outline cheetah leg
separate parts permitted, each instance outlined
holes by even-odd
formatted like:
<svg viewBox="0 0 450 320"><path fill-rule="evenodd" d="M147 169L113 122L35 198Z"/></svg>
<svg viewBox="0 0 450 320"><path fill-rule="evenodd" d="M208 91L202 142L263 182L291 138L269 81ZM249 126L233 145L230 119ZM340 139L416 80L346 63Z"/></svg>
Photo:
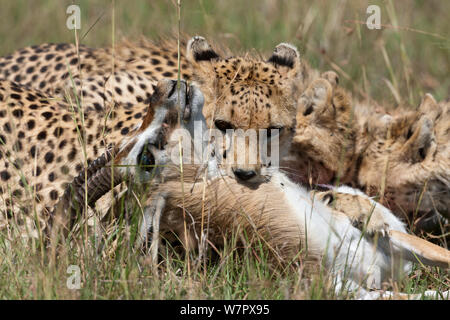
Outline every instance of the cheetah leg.
<svg viewBox="0 0 450 320"><path fill-rule="evenodd" d="M348 217L354 226L370 235L381 233L384 237L391 230L406 232L404 225L401 221L390 212L390 210L375 201L363 193L359 190L348 187L339 187L330 191L320 192L316 192L311 195L320 200L331 208L344 214Z"/></svg>

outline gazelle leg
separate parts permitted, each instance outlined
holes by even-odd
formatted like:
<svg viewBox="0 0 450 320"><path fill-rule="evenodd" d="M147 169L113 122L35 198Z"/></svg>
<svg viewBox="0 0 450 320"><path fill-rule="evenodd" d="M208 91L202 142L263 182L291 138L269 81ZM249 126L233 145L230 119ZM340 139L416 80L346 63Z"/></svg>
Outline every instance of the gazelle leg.
<svg viewBox="0 0 450 320"><path fill-rule="evenodd" d="M152 260L153 264L156 265L157 263L159 243L159 239L160 223L162 213L165 207L166 199L162 196L158 196L157 200L156 198L155 208L152 221L152 229L153 229L150 249L150 253Z"/></svg>
<svg viewBox="0 0 450 320"><path fill-rule="evenodd" d="M163 196L159 195L151 201L151 204L145 207L144 210L142 221L139 228L139 232L136 243L136 248L141 249L147 243L149 234L152 234L151 243L156 239L154 235L155 231L159 234L159 225L161 214L164 209L165 204L165 200Z"/></svg>

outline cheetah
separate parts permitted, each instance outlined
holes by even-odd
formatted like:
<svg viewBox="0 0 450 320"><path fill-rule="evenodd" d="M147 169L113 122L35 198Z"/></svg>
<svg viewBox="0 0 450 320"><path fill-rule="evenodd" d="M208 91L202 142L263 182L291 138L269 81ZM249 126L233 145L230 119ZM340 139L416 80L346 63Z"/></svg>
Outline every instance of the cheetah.
<svg viewBox="0 0 450 320"><path fill-rule="evenodd" d="M0 133L0 194L1 229L13 224L20 227L19 233L33 237L39 237L39 228L43 228L53 206L62 195L68 183L81 171L113 145L121 142L128 134L136 129L136 123L140 123L145 116L139 111L148 108L147 104L135 108L119 107L108 116L105 111L99 112L94 109L83 114L81 109L60 99L52 98L37 90L33 90L6 80L0 80L0 124L2 129ZM34 220L36 214L38 221Z"/></svg>
<svg viewBox="0 0 450 320"><path fill-rule="evenodd" d="M336 114L343 119L331 120L333 116L330 112L323 113L320 121L328 117L327 123L319 125L333 131L333 143L324 143L316 135L313 147L307 147L298 139L309 135L301 132L300 125L296 125L297 136L292 147L288 147L292 138L293 120L297 107L294 101L317 75L317 71L311 69L305 61L300 61L298 52L292 45L280 44L266 62L248 56L224 59L201 36L190 40L185 50L182 46L180 60L182 78L193 80L205 93L206 103L205 110L208 126L222 131L227 142L233 141L234 136L226 135L227 129L274 129L280 133L281 168L289 174L290 178L309 185L329 183L337 176L343 184L365 179L361 170L361 178L352 178L362 159L358 156L368 144L365 136L352 128L365 126L359 122L371 124L368 115L353 116L349 95L341 88L337 88L333 100L342 109ZM0 60L0 71L3 76L40 89L51 94L61 94L64 86L75 84L83 98L82 104L88 116L95 113L91 110L104 114L105 103L118 100L120 105L131 109L142 108L136 113L137 117L145 113L145 104L151 95L155 81L162 76L175 76L177 69L176 59L178 55L174 42L167 41L160 45L143 40L139 44L123 43L114 50L114 67L112 63L113 49L91 49L81 46L78 55L73 45L45 45L27 48ZM259 150L238 150L230 156L228 150L223 151L223 157L235 157L239 154L245 154L246 158L243 165L233 165L227 168L228 173L245 182L264 182L264 164L259 163L260 157L256 156L257 162L250 165L248 157L252 154L257 154ZM391 201L395 212L414 211L408 206ZM129 130L128 126L123 127L120 119L114 128L110 129L113 136L118 128L124 136ZM355 185L374 194L380 189L362 182ZM313 123L308 125L310 132L319 127ZM63 60L70 69L70 73L60 65ZM399 195L393 186L389 193ZM417 198L420 193L416 191L409 194ZM336 81L338 77L328 76L331 82ZM17 67L25 62L25 68ZM255 83L248 91L249 83ZM297 114L297 122L303 121ZM320 134L328 136L323 129ZM313 111L309 117L319 113ZM285 156L286 150L290 150L289 155ZM357 107L357 113L364 113ZM305 109L306 119L309 111Z"/></svg>
<svg viewBox="0 0 450 320"><path fill-rule="evenodd" d="M265 169L258 150L248 150L251 146L259 145L259 140L254 144L238 146L231 153L229 144L237 136L225 134L227 129L241 129L246 132L249 128L257 132L262 129L270 136L268 150L272 150L270 143L275 135L280 143L279 150L283 151L290 138L295 114L295 102L298 96L306 86L317 74L305 61L301 60L298 51L294 46L284 43L279 44L267 60L246 55L240 57L222 58L223 53L215 49L202 37L193 37L180 52L181 78L195 82L205 94L206 104L204 110L208 126L223 132L223 137L226 141L223 154L232 163L240 161L231 159L243 153L246 157L241 164L226 166L227 174L234 175L246 182L261 182L264 178L260 171ZM142 40L138 45L125 42L114 49L92 49L80 46L78 53L73 45L44 45L26 48L0 60L0 73L6 78L36 88L52 95L63 97L72 92L70 88L74 87L84 109L94 109L99 112L103 111L105 103L117 102L122 106L134 107L147 101L152 93L152 85L157 80L163 78L176 78L178 65L175 41L169 40L158 44ZM250 155L255 155L256 161L249 159ZM26 66L18 68L23 61ZM75 101L77 96L70 99Z"/></svg>
<svg viewBox="0 0 450 320"><path fill-rule="evenodd" d="M428 229L432 227L431 221L438 225L434 228L442 229L440 217L450 218L450 118L450 102L437 102L430 94L426 94L423 99L417 111L391 116L382 117L376 128L372 129L374 142L365 151L358 178L358 183L373 195L379 190L383 181L375 176L375 172L383 163L386 176L384 191L381 195L389 206L395 210L404 214L408 214L411 225Z"/></svg>
<svg viewBox="0 0 450 320"><path fill-rule="evenodd" d="M381 201L412 225L431 212L437 212L448 218L450 184L449 171L449 111L448 103L437 104L431 95L426 95L417 111L402 110L392 116L382 112L372 112L373 108L353 102L349 94L337 85L337 74L328 74L312 83L299 100L295 135L292 141L292 149L312 159L328 171L328 183L338 182L360 188L372 196L379 196Z"/></svg>
<svg viewBox="0 0 450 320"><path fill-rule="evenodd" d="M23 48L10 55L0 58L0 78L12 81L32 89L38 90L50 96L64 97L74 89L81 98L89 104L89 108L93 107L98 110L104 108L104 103L110 104L112 100L125 106L135 105L147 101L153 91L152 86L159 80L165 78L177 78L178 68L177 59L178 55L176 42L172 40L156 42L150 42L143 39L136 44L123 41L114 48L89 48L83 45L77 47L72 44L44 44ZM185 41L181 48L181 78L186 80L190 78L189 68L185 60Z"/></svg>
<svg viewBox="0 0 450 320"><path fill-rule="evenodd" d="M188 43L187 58L193 70L192 79L193 83L197 85L205 96L205 105L203 111L208 128L218 129L221 133L224 141L220 156L226 160L224 168L227 175L234 176L242 182L256 185L265 181L265 170L270 165L271 153L264 155L259 147L263 142L267 147L268 152L272 150L272 146L277 145L280 162L290 142L295 123L296 101L309 82L317 76L317 72L301 59L298 51L295 46L286 43L282 43L276 46L271 56L265 61L248 56L231 58L221 58L217 52L201 37L195 37ZM240 145L234 142L247 134L255 133L254 143L250 143L250 138ZM265 138L256 135L260 130L268 132Z"/></svg>

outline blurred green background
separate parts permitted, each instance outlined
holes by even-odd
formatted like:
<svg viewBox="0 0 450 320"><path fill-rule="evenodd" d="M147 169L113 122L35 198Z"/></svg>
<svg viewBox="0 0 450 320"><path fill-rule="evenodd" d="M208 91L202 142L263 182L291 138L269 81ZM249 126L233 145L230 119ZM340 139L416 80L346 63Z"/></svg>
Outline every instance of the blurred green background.
<svg viewBox="0 0 450 320"><path fill-rule="evenodd" d="M289 42L297 45L304 57L315 67L322 71L336 69L341 76L341 83L353 92L354 96L374 99L381 104L394 106L400 104L416 106L424 92L430 92L438 99L448 98L450 90L450 41L449 37L450 25L450 1L444 0L363 1L357 0L263 0L255 1L233 0L222 1L210 0L181 0L181 28L183 33L190 35L200 34L231 49L236 54L253 49L266 56L278 42ZM94 47L111 45L113 37L113 20L115 42L122 38L135 39L142 35L151 39L170 34L176 34L178 24L176 0L78 0L2 0L0 15L0 54L4 55L24 46L46 42L74 42L74 33L66 28L66 7L72 3L81 7L81 36L90 30L80 43ZM369 15L365 11L370 4L380 5L382 30L370 30L363 24Z"/></svg>

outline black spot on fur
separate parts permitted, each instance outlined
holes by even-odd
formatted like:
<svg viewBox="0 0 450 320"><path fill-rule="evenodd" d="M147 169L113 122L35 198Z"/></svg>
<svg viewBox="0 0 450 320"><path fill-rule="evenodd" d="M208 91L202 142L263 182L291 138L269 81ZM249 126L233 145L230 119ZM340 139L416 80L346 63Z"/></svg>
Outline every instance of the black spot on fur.
<svg viewBox="0 0 450 320"><path fill-rule="evenodd" d="M23 116L23 111L20 109L17 109L13 110L12 114L17 118L22 118Z"/></svg>
<svg viewBox="0 0 450 320"><path fill-rule="evenodd" d="M69 161L73 161L75 157L77 152L75 148L72 148L72 149L68 155L68 157L67 157Z"/></svg>
<svg viewBox="0 0 450 320"><path fill-rule="evenodd" d="M46 120L49 120L53 115L53 113L51 112L43 112L42 115Z"/></svg>
<svg viewBox="0 0 450 320"><path fill-rule="evenodd" d="M33 145L30 149L30 155L34 158L36 154L36 147L34 146Z"/></svg>
<svg viewBox="0 0 450 320"><path fill-rule="evenodd" d="M50 151L46 153L44 157L45 161L48 163L49 163L53 162L54 158L54 153Z"/></svg>
<svg viewBox="0 0 450 320"><path fill-rule="evenodd" d="M58 192L57 190L53 190L48 194L50 195L50 199L53 200L57 200L58 198Z"/></svg>
<svg viewBox="0 0 450 320"><path fill-rule="evenodd" d="M122 129L121 132L122 135L127 135L129 133L129 129L130 128L126 127Z"/></svg>
<svg viewBox="0 0 450 320"><path fill-rule="evenodd" d="M62 134L64 130L63 128L59 127L55 128L55 129L53 133L53 135L57 138L62 135Z"/></svg>
<svg viewBox="0 0 450 320"><path fill-rule="evenodd" d="M3 127L5 132L10 133L11 133L11 127L9 123L5 123Z"/></svg>
<svg viewBox="0 0 450 320"><path fill-rule="evenodd" d="M3 181L5 181L9 180L11 176L9 172L6 170L4 170L0 172L0 176Z"/></svg>
<svg viewBox="0 0 450 320"><path fill-rule="evenodd" d="M51 183L52 182L56 179L56 175L52 172L48 175L48 179Z"/></svg>
<svg viewBox="0 0 450 320"><path fill-rule="evenodd" d="M38 165L35 170L33 168L32 173L33 176L38 176L40 175L42 170L41 169Z"/></svg>
<svg viewBox="0 0 450 320"><path fill-rule="evenodd" d="M42 140L46 139L47 135L47 132L46 131L42 131L38 134L37 138L38 140Z"/></svg>

